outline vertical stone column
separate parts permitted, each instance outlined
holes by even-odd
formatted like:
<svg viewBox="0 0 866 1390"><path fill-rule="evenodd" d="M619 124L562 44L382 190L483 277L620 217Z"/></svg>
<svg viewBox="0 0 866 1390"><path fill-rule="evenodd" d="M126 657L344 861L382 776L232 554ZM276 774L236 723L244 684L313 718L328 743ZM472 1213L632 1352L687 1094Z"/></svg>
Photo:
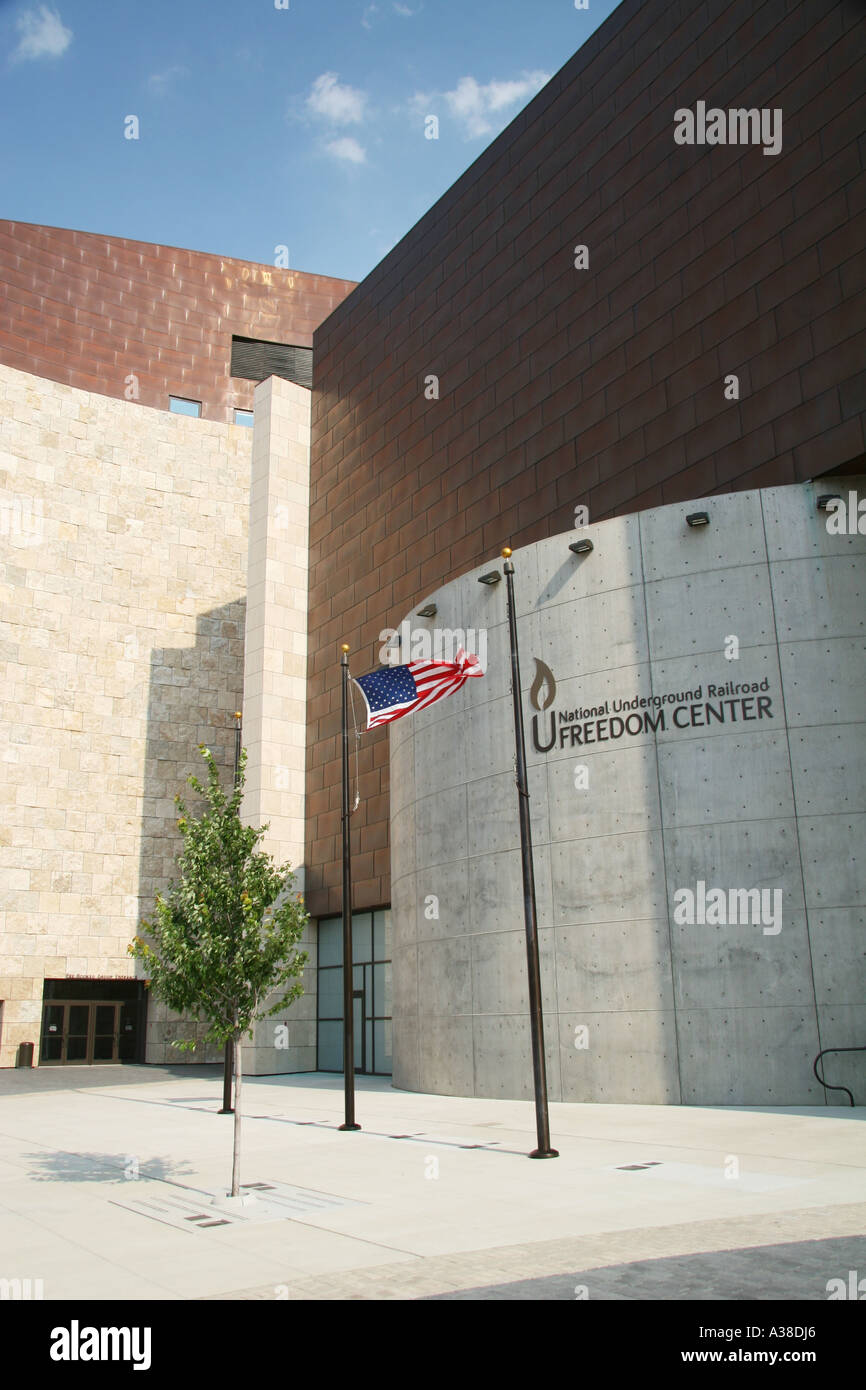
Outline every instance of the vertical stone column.
<svg viewBox="0 0 866 1390"><path fill-rule="evenodd" d="M289 862L297 875L296 891L303 891L308 576L310 429L311 391L274 376L257 386L250 498L249 547L244 676L243 739L248 755L243 818L252 825L270 825L262 846L279 863ZM316 975L315 940L303 940L311 957L304 977L305 995L287 1010L258 1025L244 1066L253 1074L314 1070L316 1055Z"/></svg>

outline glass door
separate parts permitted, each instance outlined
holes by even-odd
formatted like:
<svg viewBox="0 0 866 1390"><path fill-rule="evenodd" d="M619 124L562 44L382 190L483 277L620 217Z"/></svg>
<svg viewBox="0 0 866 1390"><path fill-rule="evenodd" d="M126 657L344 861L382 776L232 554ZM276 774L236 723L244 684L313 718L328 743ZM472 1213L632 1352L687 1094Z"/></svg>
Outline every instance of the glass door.
<svg viewBox="0 0 866 1390"><path fill-rule="evenodd" d="M61 1003L51 1003L44 1006L40 1064L59 1064L62 1060L64 1041L64 1033L65 1005Z"/></svg>
<svg viewBox="0 0 866 1390"><path fill-rule="evenodd" d="M353 993L353 1026L354 1068L357 1073L365 1073L367 1069L366 1064L364 1026L365 1014L363 990L355 989Z"/></svg>
<svg viewBox="0 0 866 1390"><path fill-rule="evenodd" d="M92 1050L89 1060L96 1062L118 1062L118 1042L120 1003L100 1003L90 1005L92 1016Z"/></svg>
<svg viewBox="0 0 866 1390"><path fill-rule="evenodd" d="M54 1001L44 1005L40 1065L86 1065L96 1063L117 1063L119 1059L120 1016L123 1005L116 1001L104 1002Z"/></svg>
<svg viewBox="0 0 866 1390"><path fill-rule="evenodd" d="M87 1003L67 1004L64 1034L65 1055L62 1060L67 1064L88 1062L91 1012L92 1006Z"/></svg>

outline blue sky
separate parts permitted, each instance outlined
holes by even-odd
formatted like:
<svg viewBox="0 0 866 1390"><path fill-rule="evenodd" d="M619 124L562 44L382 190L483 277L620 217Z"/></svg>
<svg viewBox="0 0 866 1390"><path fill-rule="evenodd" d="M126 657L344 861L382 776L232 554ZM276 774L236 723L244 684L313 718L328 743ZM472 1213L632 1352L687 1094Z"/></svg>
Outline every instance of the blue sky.
<svg viewBox="0 0 866 1390"><path fill-rule="evenodd" d="M589 0L588 10L577 10L573 0L305 0L243 0L55 0L0 0L1 216L191 248L273 264L282 245L292 268L361 280L611 13L613 0ZM425 117L438 117L439 139L425 139ZM126 117L137 116L139 139L125 139Z"/></svg>

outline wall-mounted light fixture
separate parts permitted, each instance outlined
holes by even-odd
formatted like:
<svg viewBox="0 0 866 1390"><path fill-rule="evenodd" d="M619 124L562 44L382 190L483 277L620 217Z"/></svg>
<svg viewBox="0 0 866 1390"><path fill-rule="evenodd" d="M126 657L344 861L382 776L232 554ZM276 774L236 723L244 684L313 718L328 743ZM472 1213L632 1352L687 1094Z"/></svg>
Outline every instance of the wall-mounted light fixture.
<svg viewBox="0 0 866 1390"><path fill-rule="evenodd" d="M840 494L824 494L817 497L817 510L827 511L830 503L843 500Z"/></svg>
<svg viewBox="0 0 866 1390"><path fill-rule="evenodd" d="M692 514L687 515L686 520L688 526L695 528L707 526L711 523L708 512L697 512Z"/></svg>
<svg viewBox="0 0 866 1390"><path fill-rule="evenodd" d="M418 611L417 616L424 618L433 618L437 613L437 605L434 603L430 603Z"/></svg>
<svg viewBox="0 0 866 1390"><path fill-rule="evenodd" d="M569 544L569 550L576 554L590 553L593 549L593 542L587 538L582 540Z"/></svg>
<svg viewBox="0 0 866 1390"><path fill-rule="evenodd" d="M497 571L492 571L478 578L479 583L491 586L496 584L501 581L501 574Z"/></svg>

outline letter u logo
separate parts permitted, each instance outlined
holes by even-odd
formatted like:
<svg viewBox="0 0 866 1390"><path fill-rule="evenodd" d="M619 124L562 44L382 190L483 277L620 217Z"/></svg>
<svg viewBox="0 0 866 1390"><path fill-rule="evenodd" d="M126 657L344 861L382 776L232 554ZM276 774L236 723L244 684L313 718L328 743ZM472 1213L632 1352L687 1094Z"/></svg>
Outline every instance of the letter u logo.
<svg viewBox="0 0 866 1390"><path fill-rule="evenodd" d="M532 721L532 733L534 749L538 752L545 752L550 750L554 746L556 737L555 728L555 716L551 710L550 717L550 741L546 744L542 744L539 739L538 724L539 718L538 714L534 715Z"/></svg>

